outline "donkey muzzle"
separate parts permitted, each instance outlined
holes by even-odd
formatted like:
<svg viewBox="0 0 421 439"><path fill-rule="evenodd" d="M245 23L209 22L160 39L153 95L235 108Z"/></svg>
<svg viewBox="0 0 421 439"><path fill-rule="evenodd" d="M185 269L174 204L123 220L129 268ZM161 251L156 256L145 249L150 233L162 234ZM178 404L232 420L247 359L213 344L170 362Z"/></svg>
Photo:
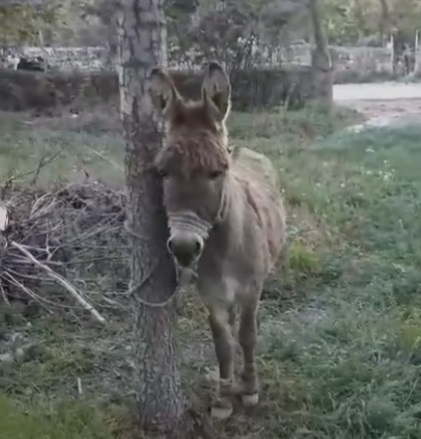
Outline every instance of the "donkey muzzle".
<svg viewBox="0 0 421 439"><path fill-rule="evenodd" d="M183 230L172 234L171 235L167 242L167 246L169 251L174 257L180 266L185 267L191 267L199 258L203 250L204 242L201 236L197 233Z"/></svg>

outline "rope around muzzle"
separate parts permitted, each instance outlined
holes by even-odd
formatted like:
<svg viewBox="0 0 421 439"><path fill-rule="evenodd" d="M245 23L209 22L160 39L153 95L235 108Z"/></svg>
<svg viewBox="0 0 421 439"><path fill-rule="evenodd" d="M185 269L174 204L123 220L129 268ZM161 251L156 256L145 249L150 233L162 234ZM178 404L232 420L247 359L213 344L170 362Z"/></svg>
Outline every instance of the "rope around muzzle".
<svg viewBox="0 0 421 439"><path fill-rule="evenodd" d="M202 219L195 213L191 211L181 211L181 212L168 213L168 224L170 231L176 230L179 231L186 231L197 234L205 242L208 237L209 237L209 233L213 225L207 221Z"/></svg>
<svg viewBox="0 0 421 439"><path fill-rule="evenodd" d="M169 228L176 226L178 229L192 231L198 234L205 242L209 235L212 228L222 221L228 206L226 192L226 186L224 185L221 195L220 204L213 224L201 218L193 212L187 211L173 213L168 215L168 222ZM176 296L181 289L192 281L197 279L196 266L192 268L181 267L173 256L176 273L176 286L174 290L167 299L161 302L150 302L137 296L137 300L145 306L156 308L162 308L168 305ZM151 278L154 272L160 264L156 263L142 281L134 286L132 279L129 283L129 289L126 294L132 295L139 291ZM124 227L127 233L133 237L142 240L146 239L144 236L133 231L128 225L127 219L124 223Z"/></svg>

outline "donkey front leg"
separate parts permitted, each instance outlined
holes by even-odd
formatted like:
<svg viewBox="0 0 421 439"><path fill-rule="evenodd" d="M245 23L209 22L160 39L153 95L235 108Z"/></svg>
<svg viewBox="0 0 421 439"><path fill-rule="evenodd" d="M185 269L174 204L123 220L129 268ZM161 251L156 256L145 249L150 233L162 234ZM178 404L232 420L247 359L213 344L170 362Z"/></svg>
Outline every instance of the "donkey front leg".
<svg viewBox="0 0 421 439"><path fill-rule="evenodd" d="M209 321L214 342L215 350L219 366L219 383L217 391L217 398L212 402L211 413L212 416L219 419L226 419L232 414L233 410L232 403L229 397L233 394L234 363L234 341L231 328L232 311L229 306L217 305L219 306L209 306Z"/></svg>
<svg viewBox="0 0 421 439"><path fill-rule="evenodd" d="M255 350L257 338L257 303L243 305L240 316L239 340L243 353L244 363L244 367L241 378L242 379L240 391L243 405L248 407L253 406L258 404L259 396L259 385L256 362L255 361Z"/></svg>

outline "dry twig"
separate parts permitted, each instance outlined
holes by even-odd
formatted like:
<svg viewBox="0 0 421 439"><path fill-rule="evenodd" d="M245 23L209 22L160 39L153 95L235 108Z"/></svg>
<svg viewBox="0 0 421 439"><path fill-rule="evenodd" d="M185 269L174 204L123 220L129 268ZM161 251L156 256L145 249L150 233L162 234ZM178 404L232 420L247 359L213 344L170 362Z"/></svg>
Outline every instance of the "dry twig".
<svg viewBox="0 0 421 439"><path fill-rule="evenodd" d="M101 323L105 323L105 319L98 313L92 305L87 302L69 282L57 273L54 272L51 268L44 264L43 264L33 257L31 253L21 245L13 241L9 244L13 247L17 249L27 257L37 266L43 270L53 279L64 288L87 310Z"/></svg>
<svg viewBox="0 0 421 439"><path fill-rule="evenodd" d="M109 308L114 301L116 310L125 307L108 297L106 301L103 293L99 294L100 301L87 299L80 291L94 287L98 291L108 291L117 289L110 282L127 286L128 279L127 248L127 239L124 229L126 199L124 193L110 188L98 182L87 181L83 183L57 184L49 190L34 188L9 191L9 196L4 203L9 219L8 225L0 235L0 294L6 302L13 299L29 300L56 307L76 308L58 303L57 299L51 300L49 294L55 290L49 290L48 286L53 283L58 284L73 296L81 307L90 311L98 321L105 322L104 318L97 310L99 306ZM115 292L117 299L124 300L123 296Z"/></svg>

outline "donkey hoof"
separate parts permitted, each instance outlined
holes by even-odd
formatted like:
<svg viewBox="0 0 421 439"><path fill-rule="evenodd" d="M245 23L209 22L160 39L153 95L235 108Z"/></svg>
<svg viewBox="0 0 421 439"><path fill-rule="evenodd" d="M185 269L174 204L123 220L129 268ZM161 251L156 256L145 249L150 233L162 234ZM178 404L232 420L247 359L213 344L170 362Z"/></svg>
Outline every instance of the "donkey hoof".
<svg viewBox="0 0 421 439"><path fill-rule="evenodd" d="M218 401L211 407L211 417L212 417L219 420L224 420L228 418L232 415L233 411L233 407L232 407L231 403L226 402Z"/></svg>
<svg viewBox="0 0 421 439"><path fill-rule="evenodd" d="M244 394L241 396L243 405L246 407L252 407L257 405L259 401L259 395L258 393L255 393L251 394Z"/></svg>

